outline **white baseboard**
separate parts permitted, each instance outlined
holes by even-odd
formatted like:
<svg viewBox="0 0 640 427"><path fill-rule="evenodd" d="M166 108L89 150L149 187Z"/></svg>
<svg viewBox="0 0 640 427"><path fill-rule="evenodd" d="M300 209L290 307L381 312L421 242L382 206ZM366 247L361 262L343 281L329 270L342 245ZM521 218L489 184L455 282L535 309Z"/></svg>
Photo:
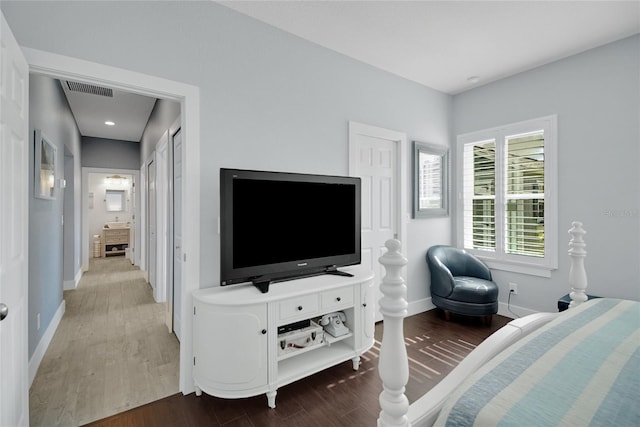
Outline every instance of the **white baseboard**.
<svg viewBox="0 0 640 427"><path fill-rule="evenodd" d="M518 317L523 317L532 314L537 313L537 311L527 308L511 304L510 307L510 312L507 303L499 302L498 312L497 314L514 319ZM433 305L431 297L408 303L408 311L407 315L409 316L428 311L437 308Z"/></svg>
<svg viewBox="0 0 640 427"><path fill-rule="evenodd" d="M511 304L509 308L508 303L499 302L498 313L500 315L514 319L519 317L523 317L532 314L539 312L528 308L523 307Z"/></svg>
<svg viewBox="0 0 640 427"><path fill-rule="evenodd" d="M52 319L29 361L29 388L32 384L45 353L64 314L65 310L65 302L63 299Z"/></svg>
<svg viewBox="0 0 640 427"><path fill-rule="evenodd" d="M408 310L407 315L409 316L428 311L434 309L436 305L433 305L431 297L430 297L408 303Z"/></svg>
<svg viewBox="0 0 640 427"><path fill-rule="evenodd" d="M81 268L76 274L75 278L72 280L67 280L63 282L63 289L66 290L72 290L76 289L83 274L83 272Z"/></svg>

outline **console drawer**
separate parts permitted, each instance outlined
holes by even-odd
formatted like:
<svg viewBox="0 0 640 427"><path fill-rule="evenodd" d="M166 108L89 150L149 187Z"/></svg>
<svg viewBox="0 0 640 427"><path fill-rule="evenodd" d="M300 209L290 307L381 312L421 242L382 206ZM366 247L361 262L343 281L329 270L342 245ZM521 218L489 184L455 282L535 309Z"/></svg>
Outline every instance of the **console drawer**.
<svg viewBox="0 0 640 427"><path fill-rule="evenodd" d="M349 287L344 288L336 289L329 291L324 292L321 294L322 306L323 311L331 311L335 308L341 308L353 305L353 288Z"/></svg>
<svg viewBox="0 0 640 427"><path fill-rule="evenodd" d="M318 312L319 308L318 299L318 295L308 295L286 300L279 303L279 321L288 321L299 317L312 316Z"/></svg>

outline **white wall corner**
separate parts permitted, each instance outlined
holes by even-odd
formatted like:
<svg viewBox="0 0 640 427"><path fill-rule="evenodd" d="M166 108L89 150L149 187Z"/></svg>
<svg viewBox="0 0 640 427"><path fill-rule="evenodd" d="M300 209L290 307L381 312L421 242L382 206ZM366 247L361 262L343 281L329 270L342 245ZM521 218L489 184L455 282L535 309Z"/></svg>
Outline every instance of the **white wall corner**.
<svg viewBox="0 0 640 427"><path fill-rule="evenodd" d="M50 344L64 314L65 310L65 302L63 299L47 328L44 334L40 340L34 352L29 361L29 386L30 388L47 349Z"/></svg>

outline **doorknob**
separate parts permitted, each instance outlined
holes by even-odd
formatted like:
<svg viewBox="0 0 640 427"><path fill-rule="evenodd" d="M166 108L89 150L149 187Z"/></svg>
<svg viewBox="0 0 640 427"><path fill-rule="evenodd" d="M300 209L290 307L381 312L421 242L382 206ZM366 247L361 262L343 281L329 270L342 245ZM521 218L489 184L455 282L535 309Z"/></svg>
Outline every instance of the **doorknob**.
<svg viewBox="0 0 640 427"><path fill-rule="evenodd" d="M6 317L8 314L8 308L4 303L0 303L0 321L1 321L6 318Z"/></svg>

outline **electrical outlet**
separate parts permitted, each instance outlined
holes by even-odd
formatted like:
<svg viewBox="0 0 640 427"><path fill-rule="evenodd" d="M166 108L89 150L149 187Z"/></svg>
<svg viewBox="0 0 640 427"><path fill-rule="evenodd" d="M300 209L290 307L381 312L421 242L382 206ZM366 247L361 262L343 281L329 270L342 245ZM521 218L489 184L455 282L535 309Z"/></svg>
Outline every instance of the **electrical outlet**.
<svg viewBox="0 0 640 427"><path fill-rule="evenodd" d="M518 293L518 285L515 283L510 282L509 285L509 292L514 295L517 295Z"/></svg>
<svg viewBox="0 0 640 427"><path fill-rule="evenodd" d="M40 313L38 313L36 317L37 329L39 332L40 328Z"/></svg>

